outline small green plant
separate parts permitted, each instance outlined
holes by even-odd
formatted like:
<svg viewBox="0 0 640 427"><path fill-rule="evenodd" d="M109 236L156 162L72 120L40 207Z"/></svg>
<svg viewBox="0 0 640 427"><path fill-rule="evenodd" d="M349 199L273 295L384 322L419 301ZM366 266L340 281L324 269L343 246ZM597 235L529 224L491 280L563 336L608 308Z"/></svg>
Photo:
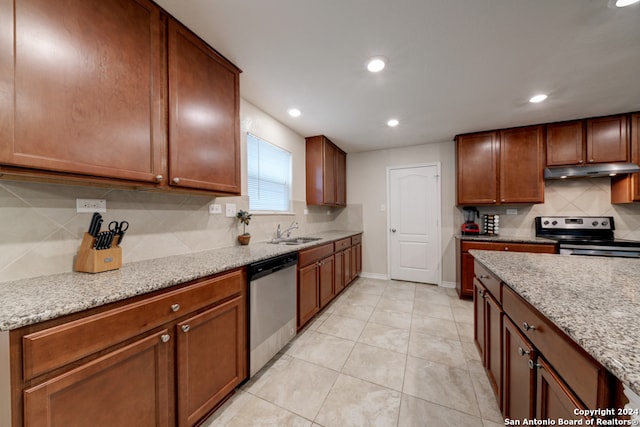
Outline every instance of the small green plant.
<svg viewBox="0 0 640 427"><path fill-rule="evenodd" d="M249 225L250 219L251 221L252 214L248 212L243 210L239 210L236 215L237 220L243 224L243 234L241 235L249 235L251 234L246 232L246 226Z"/></svg>

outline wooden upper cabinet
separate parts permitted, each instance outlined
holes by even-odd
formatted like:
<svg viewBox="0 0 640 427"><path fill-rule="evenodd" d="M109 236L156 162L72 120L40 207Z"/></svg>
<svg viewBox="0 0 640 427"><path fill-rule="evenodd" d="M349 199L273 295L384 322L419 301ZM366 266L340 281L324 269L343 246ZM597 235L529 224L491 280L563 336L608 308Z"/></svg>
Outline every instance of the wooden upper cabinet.
<svg viewBox="0 0 640 427"><path fill-rule="evenodd" d="M306 138L306 197L308 205L341 206L346 206L346 154L339 148L323 135Z"/></svg>
<svg viewBox="0 0 640 427"><path fill-rule="evenodd" d="M544 179L543 175L544 163L544 126L531 126L500 131L500 183L499 190L501 203L544 203Z"/></svg>
<svg viewBox="0 0 640 427"><path fill-rule="evenodd" d="M546 128L546 166L553 166L576 165L585 164L586 150L586 134L584 129L585 125L583 120L548 124Z"/></svg>
<svg viewBox="0 0 640 427"><path fill-rule="evenodd" d="M640 173L617 176L612 178L611 199L611 203L628 203L640 201ZM630 125L631 139L630 143L631 153L631 163L640 164L640 113L630 115Z"/></svg>
<svg viewBox="0 0 640 427"><path fill-rule="evenodd" d="M169 102L169 184L175 186L216 191L232 194L240 194L239 69L229 62L177 21L170 19L168 36Z"/></svg>
<svg viewBox="0 0 640 427"><path fill-rule="evenodd" d="M589 119L586 121L587 145L587 163L629 162L629 142L627 128L627 115L618 115Z"/></svg>
<svg viewBox="0 0 640 427"><path fill-rule="evenodd" d="M498 195L498 169L499 141L497 132L484 132L480 133L461 135L456 138L457 156L457 201L458 205L471 204L492 204L497 203Z"/></svg>
<svg viewBox="0 0 640 427"><path fill-rule="evenodd" d="M27 168L139 181L154 181L161 172L165 140L162 99L164 26L160 8L148 0L116 0L106 1L69 0L63 5L47 0L25 0L17 2L2 0L0 4L0 100L0 163Z"/></svg>

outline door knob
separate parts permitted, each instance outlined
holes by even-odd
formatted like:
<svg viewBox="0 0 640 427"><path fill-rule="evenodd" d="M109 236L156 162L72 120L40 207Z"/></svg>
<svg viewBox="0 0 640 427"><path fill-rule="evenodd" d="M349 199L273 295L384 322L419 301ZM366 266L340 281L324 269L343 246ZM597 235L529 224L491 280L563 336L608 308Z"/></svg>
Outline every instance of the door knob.
<svg viewBox="0 0 640 427"><path fill-rule="evenodd" d="M395 233L396 231L396 229L394 228L390 230L392 231L391 232Z"/></svg>

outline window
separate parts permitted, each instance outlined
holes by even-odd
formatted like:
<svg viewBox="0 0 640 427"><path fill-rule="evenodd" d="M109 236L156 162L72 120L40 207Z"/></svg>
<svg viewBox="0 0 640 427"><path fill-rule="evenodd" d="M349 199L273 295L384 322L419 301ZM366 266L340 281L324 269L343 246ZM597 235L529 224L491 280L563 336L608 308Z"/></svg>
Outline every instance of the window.
<svg viewBox="0 0 640 427"><path fill-rule="evenodd" d="M291 153L273 145L253 135L248 133L247 138L248 180L249 207L250 211L289 212L291 203Z"/></svg>

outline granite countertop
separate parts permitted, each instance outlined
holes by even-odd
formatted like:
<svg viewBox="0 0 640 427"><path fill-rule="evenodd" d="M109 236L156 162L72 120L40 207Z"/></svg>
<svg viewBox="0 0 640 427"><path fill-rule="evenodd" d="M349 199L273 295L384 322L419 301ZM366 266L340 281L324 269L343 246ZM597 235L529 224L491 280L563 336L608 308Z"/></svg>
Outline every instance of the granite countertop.
<svg viewBox="0 0 640 427"><path fill-rule="evenodd" d="M321 238L320 240L298 245L284 245L265 242L254 242L246 246L237 246L200 252L186 255L166 257L125 264L122 269L94 274L73 272L0 283L0 301L4 302L0 310L0 331L10 330L99 306L197 279L249 264L257 261L334 241L361 233L361 231L329 231L305 236Z"/></svg>
<svg viewBox="0 0 640 427"><path fill-rule="evenodd" d="M556 325L635 393L640 395L640 259L575 256L472 250L471 254L509 286Z"/></svg>
<svg viewBox="0 0 640 427"><path fill-rule="evenodd" d="M502 234L494 235L467 235L457 234L455 238L465 241L473 241L496 242L524 243L545 244L556 244L558 241L551 239L533 236L525 237L527 236Z"/></svg>

